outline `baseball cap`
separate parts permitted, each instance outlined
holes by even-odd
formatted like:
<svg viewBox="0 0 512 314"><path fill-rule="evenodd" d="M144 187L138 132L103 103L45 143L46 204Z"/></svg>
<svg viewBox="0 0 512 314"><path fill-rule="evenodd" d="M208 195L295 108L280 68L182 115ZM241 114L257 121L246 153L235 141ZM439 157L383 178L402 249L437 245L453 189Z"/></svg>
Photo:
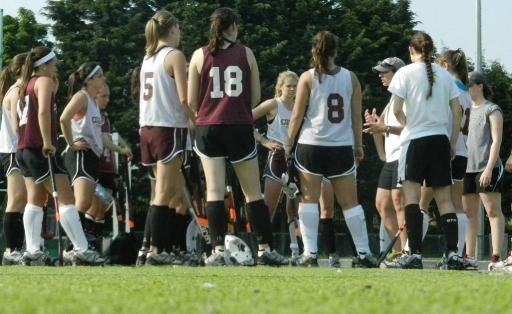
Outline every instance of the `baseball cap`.
<svg viewBox="0 0 512 314"><path fill-rule="evenodd" d="M378 62L377 65L371 69L375 72L382 72L395 71L395 72L400 68L404 66L405 66L405 64L400 58L396 57L390 57Z"/></svg>
<svg viewBox="0 0 512 314"><path fill-rule="evenodd" d="M487 84L487 81L484 74L480 72L476 71L474 71L469 74L468 82L468 86L476 85L481 84Z"/></svg>

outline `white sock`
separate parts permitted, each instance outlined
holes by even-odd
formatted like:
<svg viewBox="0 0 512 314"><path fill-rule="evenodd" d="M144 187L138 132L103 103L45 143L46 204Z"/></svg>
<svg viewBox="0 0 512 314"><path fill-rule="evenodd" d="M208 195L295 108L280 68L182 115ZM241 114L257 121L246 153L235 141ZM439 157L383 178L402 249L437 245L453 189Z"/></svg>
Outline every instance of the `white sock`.
<svg viewBox="0 0 512 314"><path fill-rule="evenodd" d="M428 230L430 217L429 217L428 213L423 212L423 217L422 234L422 241L424 240Z"/></svg>
<svg viewBox="0 0 512 314"><path fill-rule="evenodd" d="M468 219L466 214L464 213L456 213L458 221L458 255L461 256L463 255L465 240L468 224Z"/></svg>
<svg viewBox="0 0 512 314"><path fill-rule="evenodd" d="M302 235L302 239L304 244L304 254L307 255L313 254L317 254L318 250L317 246L319 219L319 208L317 203L299 203L299 207L298 212L300 227Z"/></svg>
<svg viewBox="0 0 512 314"><path fill-rule="evenodd" d="M379 234L380 252L384 252L387 247L391 241L391 240L387 231L385 227L383 222L381 221L379 230Z"/></svg>
<svg viewBox="0 0 512 314"><path fill-rule="evenodd" d="M368 236L365 219L364 211L361 205L358 205L350 209L342 211L347 225L350 232L354 242L357 252L366 254L371 253L369 246Z"/></svg>
<svg viewBox="0 0 512 314"><path fill-rule="evenodd" d="M60 207L60 213L61 223L64 230L70 239L73 244L74 249L82 252L88 250L88 243L83 230L78 213L74 205L65 205Z"/></svg>
<svg viewBox="0 0 512 314"><path fill-rule="evenodd" d="M41 249L42 240L41 235L43 216L44 215L43 208L32 204L27 203L25 207L23 218L23 223L25 232L26 244L26 248L28 252L33 253Z"/></svg>
<svg viewBox="0 0 512 314"><path fill-rule="evenodd" d="M290 247L292 250L296 248L297 250L299 247L297 237L295 233L295 220L293 221L291 221L288 225L290 240Z"/></svg>
<svg viewBox="0 0 512 314"><path fill-rule="evenodd" d="M406 243L403 249L403 251L408 252L410 252L409 243L408 238L406 242Z"/></svg>

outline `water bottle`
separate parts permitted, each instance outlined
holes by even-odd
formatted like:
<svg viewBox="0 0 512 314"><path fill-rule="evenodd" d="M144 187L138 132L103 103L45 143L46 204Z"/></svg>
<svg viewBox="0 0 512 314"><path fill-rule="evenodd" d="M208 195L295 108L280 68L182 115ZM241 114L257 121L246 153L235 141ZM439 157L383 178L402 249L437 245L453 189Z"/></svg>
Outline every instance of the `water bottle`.
<svg viewBox="0 0 512 314"><path fill-rule="evenodd" d="M96 184L95 194L105 205L109 206L111 205L113 201L113 197L112 196L104 187L99 184Z"/></svg>

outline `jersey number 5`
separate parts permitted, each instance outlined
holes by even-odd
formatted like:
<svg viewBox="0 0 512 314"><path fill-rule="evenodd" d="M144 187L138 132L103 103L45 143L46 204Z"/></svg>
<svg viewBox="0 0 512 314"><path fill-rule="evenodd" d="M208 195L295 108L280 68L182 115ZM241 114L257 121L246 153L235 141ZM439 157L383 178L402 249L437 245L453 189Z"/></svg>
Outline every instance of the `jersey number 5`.
<svg viewBox="0 0 512 314"><path fill-rule="evenodd" d="M332 123L340 123L343 121L344 117L344 104L342 96L334 93L329 95L327 99L328 115L328 120Z"/></svg>
<svg viewBox="0 0 512 314"><path fill-rule="evenodd" d="M212 79L213 83L212 90L210 93L210 98L222 98L225 92L229 97L237 97L241 94L243 90L242 79L243 74L241 69L237 66L229 66L224 70L223 77L221 79L220 71L220 67L212 67L209 72L209 74ZM221 90L222 85L224 85L224 91ZM223 82L220 80L223 79Z"/></svg>
<svg viewBox="0 0 512 314"><path fill-rule="evenodd" d="M146 101L150 100L152 98L153 94L153 84L152 86L153 80L153 72L145 72L144 75L144 89L143 100Z"/></svg>

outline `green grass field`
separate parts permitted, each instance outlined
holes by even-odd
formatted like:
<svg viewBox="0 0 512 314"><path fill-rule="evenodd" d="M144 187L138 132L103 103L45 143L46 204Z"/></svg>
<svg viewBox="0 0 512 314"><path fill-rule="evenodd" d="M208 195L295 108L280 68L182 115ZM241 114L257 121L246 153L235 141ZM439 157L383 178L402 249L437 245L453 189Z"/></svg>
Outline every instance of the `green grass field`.
<svg viewBox="0 0 512 314"><path fill-rule="evenodd" d="M337 269L269 268L265 267L243 268L228 268L146 267L142 268L116 267L92 268L88 267L46 268L25 268L17 267L0 267L0 295L1 313L224 313L432 313L505 313L511 311L512 277L508 275L483 272L460 272L431 270L405 271L393 270Z"/></svg>

